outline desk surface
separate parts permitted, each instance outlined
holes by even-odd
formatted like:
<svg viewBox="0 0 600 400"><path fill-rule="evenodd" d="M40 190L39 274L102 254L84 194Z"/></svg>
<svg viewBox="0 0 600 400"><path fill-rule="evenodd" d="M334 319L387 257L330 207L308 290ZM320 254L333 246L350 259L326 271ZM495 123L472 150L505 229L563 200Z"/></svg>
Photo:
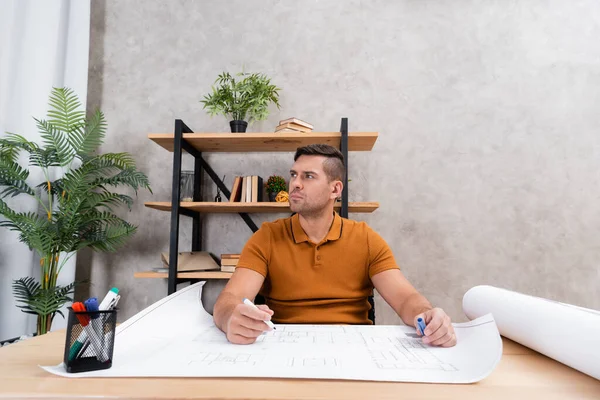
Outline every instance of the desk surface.
<svg viewBox="0 0 600 400"><path fill-rule="evenodd" d="M475 384L462 385L402 383L297 379L159 378L83 378L73 379L54 376L41 369L37 365L56 365L62 361L65 335L63 330L0 348L0 399L86 399L106 396L112 399L361 399L397 399L401 398L422 399L511 399L600 399L600 381L579 372L507 339L503 339L504 347L502 360L492 374L484 380Z"/></svg>

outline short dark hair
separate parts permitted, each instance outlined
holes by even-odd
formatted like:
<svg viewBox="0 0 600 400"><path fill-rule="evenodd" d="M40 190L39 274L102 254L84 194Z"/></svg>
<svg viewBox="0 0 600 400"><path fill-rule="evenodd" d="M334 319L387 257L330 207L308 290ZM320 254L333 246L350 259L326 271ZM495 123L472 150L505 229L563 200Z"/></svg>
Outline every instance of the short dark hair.
<svg viewBox="0 0 600 400"><path fill-rule="evenodd" d="M312 144L306 146L297 148L294 158L295 162L300 156L307 155L314 155L326 157L326 159L323 163L323 169L330 182L333 180L338 180L342 181L345 176L345 167L343 154L339 150L332 146L325 144Z"/></svg>

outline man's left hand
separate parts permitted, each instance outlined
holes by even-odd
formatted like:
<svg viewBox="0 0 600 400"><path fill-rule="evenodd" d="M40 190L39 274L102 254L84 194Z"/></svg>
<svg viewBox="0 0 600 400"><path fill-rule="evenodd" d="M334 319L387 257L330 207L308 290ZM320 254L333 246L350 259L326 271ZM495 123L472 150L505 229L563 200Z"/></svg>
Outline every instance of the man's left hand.
<svg viewBox="0 0 600 400"><path fill-rule="evenodd" d="M418 315L414 319L414 324L417 329L417 333L421 335L420 329L418 328L417 319L422 317L426 324L425 335L423 342L432 346L449 347L455 346L457 342L456 335L449 316L440 308L434 308Z"/></svg>

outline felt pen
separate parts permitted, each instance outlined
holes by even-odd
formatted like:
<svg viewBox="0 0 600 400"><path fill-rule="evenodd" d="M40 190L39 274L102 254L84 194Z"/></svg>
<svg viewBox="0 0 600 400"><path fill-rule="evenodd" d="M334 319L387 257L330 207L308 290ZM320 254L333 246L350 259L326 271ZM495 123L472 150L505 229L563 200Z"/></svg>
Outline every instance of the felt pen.
<svg viewBox="0 0 600 400"><path fill-rule="evenodd" d="M257 309L259 308L247 298L244 298L243 303L251 306ZM275 330L276 328L273 323L269 320L264 320L265 324L270 327L270 328Z"/></svg>
<svg viewBox="0 0 600 400"><path fill-rule="evenodd" d="M113 287L107 294L102 301L99 306L99 310L104 311L108 310L113 308L116 303L119 291L117 288Z"/></svg>
<svg viewBox="0 0 600 400"><path fill-rule="evenodd" d="M424 330L426 329L426 325L422 317L417 319L417 324L420 331L423 336L425 336Z"/></svg>

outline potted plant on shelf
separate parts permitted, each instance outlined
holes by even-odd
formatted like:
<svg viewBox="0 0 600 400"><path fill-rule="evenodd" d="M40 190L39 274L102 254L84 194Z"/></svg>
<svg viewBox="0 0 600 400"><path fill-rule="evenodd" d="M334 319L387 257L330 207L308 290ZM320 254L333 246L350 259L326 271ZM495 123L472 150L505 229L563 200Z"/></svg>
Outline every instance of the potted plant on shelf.
<svg viewBox="0 0 600 400"><path fill-rule="evenodd" d="M254 120L266 120L269 114L269 104L273 103L279 108L279 88L271 83L271 79L263 74L239 72L235 77L224 71L216 80L212 88L212 93L205 95L202 101L210 116L222 114L231 119L230 124L231 132L246 132L247 125Z"/></svg>
<svg viewBox="0 0 600 400"><path fill-rule="evenodd" d="M287 188L287 184L282 176L270 176L265 184L267 193L268 193L269 201L274 202L277 196L281 191L285 192Z"/></svg>
<svg viewBox="0 0 600 400"><path fill-rule="evenodd" d="M87 119L76 95L69 88L53 88L50 96L48 120L35 119L43 141L42 146L16 134L10 134L0 139L0 215L4 217L0 226L19 232L19 239L40 255L41 283L29 276L14 281L13 292L23 312L37 315L37 335L47 333L57 312L63 316L59 309L70 300L76 282L63 286L57 284L57 278L65 262L82 248L89 247L97 251L114 251L136 232L136 227L116 215L113 210L116 206L123 205L132 208L133 198L125 194L109 191L111 187L125 186L137 190L143 187L151 192L148 179L143 173L137 170L133 158L127 153L95 154L105 137L106 123L103 113L98 110ZM16 212L3 199L20 195L31 196L44 209L43 215L32 212ZM32 186L26 181L33 170L41 171L43 179L38 185ZM18 161L20 151L28 152L29 168L21 167ZM59 179L51 180L57 171L62 173Z"/></svg>

